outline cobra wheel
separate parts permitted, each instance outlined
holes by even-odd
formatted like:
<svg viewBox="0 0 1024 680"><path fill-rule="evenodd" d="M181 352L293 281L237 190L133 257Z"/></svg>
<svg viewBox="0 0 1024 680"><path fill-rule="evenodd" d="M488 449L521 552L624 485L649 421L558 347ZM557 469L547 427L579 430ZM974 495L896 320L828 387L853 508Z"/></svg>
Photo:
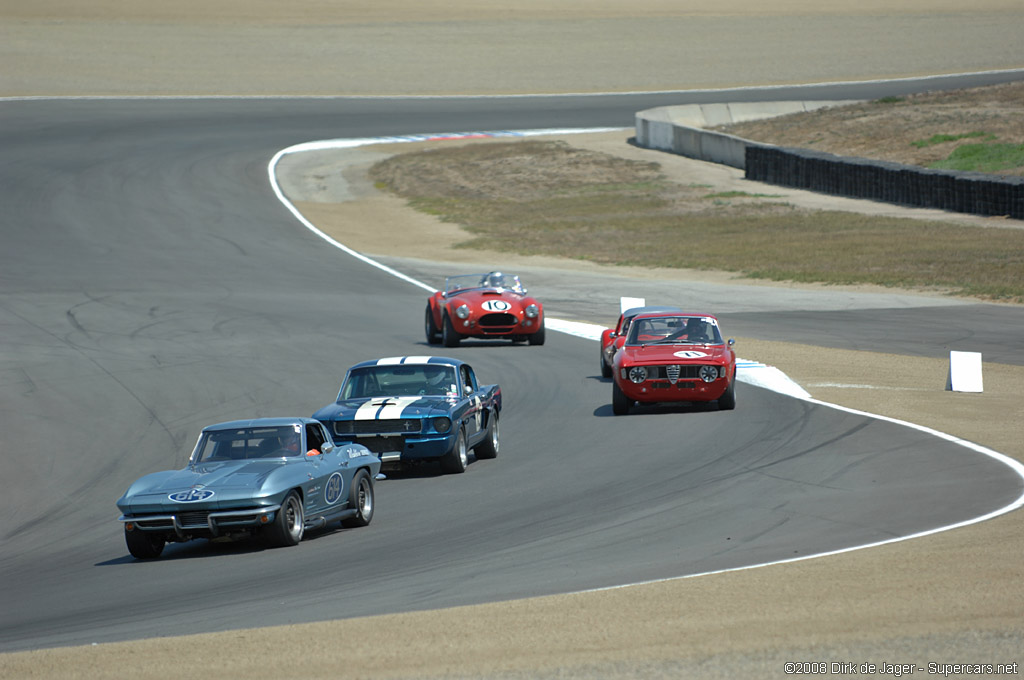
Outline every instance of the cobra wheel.
<svg viewBox="0 0 1024 680"><path fill-rule="evenodd" d="M442 340L445 347L454 347L458 346L461 338L455 330L450 318L446 312L443 319Z"/></svg>
<svg viewBox="0 0 1024 680"><path fill-rule="evenodd" d="M342 526L352 528L363 527L369 525L372 519L374 510L374 492L373 483L367 470L359 470L355 476L350 487L349 498L349 508L358 511L355 516L342 520Z"/></svg>
<svg viewBox="0 0 1024 680"><path fill-rule="evenodd" d="M137 559L153 559L159 557L165 545L165 539L163 535L155 532L148 532L136 529L131 530L125 529L125 538L128 549L131 555Z"/></svg>
<svg viewBox="0 0 1024 680"><path fill-rule="evenodd" d="M625 395L617 383L613 383L612 396L612 401L613 413L616 415L624 415L628 414L632 407L634 402Z"/></svg>
<svg viewBox="0 0 1024 680"><path fill-rule="evenodd" d="M529 345L543 345L545 341L545 327L542 319L539 329L528 336L528 341Z"/></svg>
<svg viewBox="0 0 1024 680"><path fill-rule="evenodd" d="M433 314L430 306L428 303L425 313L425 334L427 343L432 345L439 344L441 337L441 332L434 320Z"/></svg>
<svg viewBox="0 0 1024 680"><path fill-rule="evenodd" d="M497 411L489 416L489 420L487 435L483 441L474 448L474 453L478 459L492 459L497 456L499 449L499 423Z"/></svg>
<svg viewBox="0 0 1024 680"><path fill-rule="evenodd" d="M267 541L271 546L280 547L287 547L296 545L301 541L304 531L304 517L303 506L298 494L293 490L286 497L277 513L273 523L264 528L264 534Z"/></svg>
<svg viewBox="0 0 1024 680"><path fill-rule="evenodd" d="M468 465L468 453L464 431L460 429L452 450L443 456L440 461L443 472L457 474L464 473Z"/></svg>
<svg viewBox="0 0 1024 680"><path fill-rule="evenodd" d="M717 401L720 410L732 410L736 407L735 384L735 378L726 390Z"/></svg>

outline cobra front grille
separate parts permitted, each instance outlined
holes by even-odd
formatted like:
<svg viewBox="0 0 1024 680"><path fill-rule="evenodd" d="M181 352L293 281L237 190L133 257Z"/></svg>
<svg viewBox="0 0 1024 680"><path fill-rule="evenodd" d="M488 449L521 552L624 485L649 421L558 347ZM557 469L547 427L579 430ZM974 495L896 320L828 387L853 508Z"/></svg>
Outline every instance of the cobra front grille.
<svg viewBox="0 0 1024 680"><path fill-rule="evenodd" d="M484 332L492 332L509 331L517 324L516 317L511 314L503 313L494 313L483 315L479 320L479 324Z"/></svg>
<svg viewBox="0 0 1024 680"><path fill-rule="evenodd" d="M391 434L408 434L419 433L422 428L422 419L406 418L404 419L362 420L342 421L333 422L334 433L340 435L368 435Z"/></svg>

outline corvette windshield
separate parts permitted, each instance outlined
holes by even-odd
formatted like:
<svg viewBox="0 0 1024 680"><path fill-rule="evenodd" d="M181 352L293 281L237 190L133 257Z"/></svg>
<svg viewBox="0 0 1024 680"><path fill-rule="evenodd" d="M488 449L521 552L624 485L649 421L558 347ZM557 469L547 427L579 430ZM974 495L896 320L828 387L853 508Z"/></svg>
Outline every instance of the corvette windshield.
<svg viewBox="0 0 1024 680"><path fill-rule="evenodd" d="M445 291L446 295L468 290L487 289L496 289L507 290L518 293L526 293L517 275L503 274L499 272L454 276L446 278Z"/></svg>
<svg viewBox="0 0 1024 680"><path fill-rule="evenodd" d="M396 396L447 396L458 395L458 386L454 366L434 364L395 365L370 366L351 370L340 392L339 401L356 398Z"/></svg>
<svg viewBox="0 0 1024 680"><path fill-rule="evenodd" d="M197 446L194 461L199 463L260 458L291 457L299 455L301 439L301 429L299 425L247 428L212 431L204 433Z"/></svg>
<svg viewBox="0 0 1024 680"><path fill-rule="evenodd" d="M716 320L708 317L692 316L674 316L633 319L625 345L678 344L723 344Z"/></svg>

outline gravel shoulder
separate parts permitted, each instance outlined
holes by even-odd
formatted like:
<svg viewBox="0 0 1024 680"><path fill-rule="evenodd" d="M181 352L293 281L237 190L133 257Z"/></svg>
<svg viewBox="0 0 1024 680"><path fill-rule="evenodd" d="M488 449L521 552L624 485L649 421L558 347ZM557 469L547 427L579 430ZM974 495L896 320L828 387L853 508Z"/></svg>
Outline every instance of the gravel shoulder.
<svg viewBox="0 0 1024 680"><path fill-rule="evenodd" d="M654 89L866 78L1021 66L1022 11L1017 1L982 0L966 13L953 1L859 2L855 10L822 9L812 2L735 0L705 12L692 2L682 14L675 3L639 0L624 18L620 2L523 3L515 12L483 3L418 3L406 1L349 4L350 14L310 0L292 6L293 14L268 1L176 4L176 11L156 3L38 1L8 3L0 12L0 39L9 68L0 77L0 95L11 96L71 95L380 93L382 75L397 93ZM0 655L0 676L14 678L163 678L173 668L178 677L569 678L782 677L786 661L901 663L1024 663L1024 533L1019 512L931 536L803 562L618 589L446 610L196 636ZM928 426L1024 461L1024 410L1020 398L1024 367L986 364L982 395L945 392L946 362L877 353L833 351L740 337L741 355L779 367L821 400ZM496 254L451 248L464 237L457 228L431 220L372 190L363 173L371 162L395 147L362 148L341 174L331 172L339 159L322 156L293 174L291 192L307 218L351 247L370 254L420 257L461 264L491 260ZM757 194L735 170L658 156L681 177ZM624 143L626 132L568 140L631 157L651 154ZM863 54L855 44L864 31L879 28L878 60L823 59L829 52ZM471 30L509 19L521 40L486 51L494 30ZM637 75L649 61L650 49L678 65L671 74ZM794 193L791 198L849 210L858 202ZM589 264L530 258L530 265L565 267ZM809 46L787 57L793 34L806 36ZM423 64L416 58L447 39L449 46ZM325 23L297 15L298 9L328 13ZM780 37L764 42L751 37L767 32L766 20ZM557 56L576 41L583 46L567 61ZM673 272L671 276L707 280L709 273ZM533 76L554 62L562 65L540 80ZM717 45L711 37L725 26L732 32ZM895 207L870 204L855 209L895 211ZM392 53L382 53L379 45L403 41ZM458 80L442 75L466 64ZM537 51L522 50L528 39L537 41ZM587 22L567 24L585 10ZM605 72L582 82L579 73ZM669 276L635 269L636 276Z"/></svg>

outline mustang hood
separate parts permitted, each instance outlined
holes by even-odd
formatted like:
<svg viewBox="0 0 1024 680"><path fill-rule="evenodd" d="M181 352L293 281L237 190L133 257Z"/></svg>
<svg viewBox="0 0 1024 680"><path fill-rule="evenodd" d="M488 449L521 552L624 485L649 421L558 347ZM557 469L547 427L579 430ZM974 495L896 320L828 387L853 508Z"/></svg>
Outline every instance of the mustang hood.
<svg viewBox="0 0 1024 680"><path fill-rule="evenodd" d="M407 397L382 397L351 399L328 405L317 411L313 417L319 420L387 420L403 418L428 418L448 414L454 399L440 396L409 396Z"/></svg>
<svg viewBox="0 0 1024 680"><path fill-rule="evenodd" d="M653 344L644 346L630 346L623 348L623 360L631 363L660 364L703 364L727 362L729 357L726 347L721 345L665 344Z"/></svg>

